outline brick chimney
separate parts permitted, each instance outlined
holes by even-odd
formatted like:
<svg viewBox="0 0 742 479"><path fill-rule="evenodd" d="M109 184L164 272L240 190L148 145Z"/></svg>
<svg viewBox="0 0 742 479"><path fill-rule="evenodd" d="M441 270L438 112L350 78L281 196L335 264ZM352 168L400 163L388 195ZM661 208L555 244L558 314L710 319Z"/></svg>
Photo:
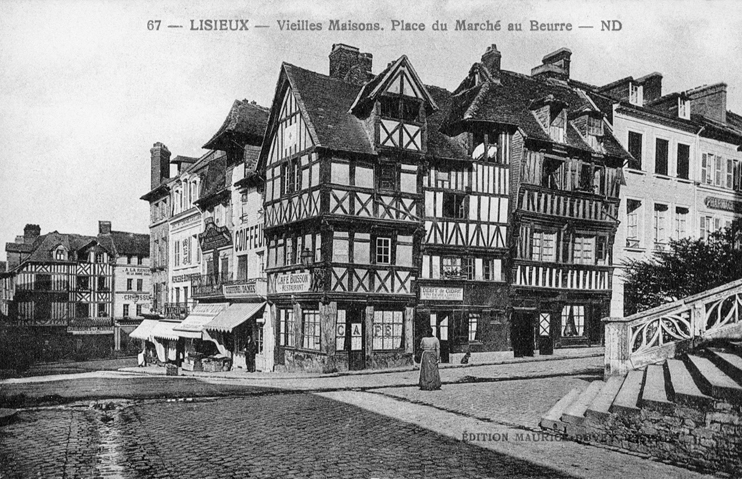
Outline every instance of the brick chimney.
<svg viewBox="0 0 742 479"><path fill-rule="evenodd" d="M333 78L339 79L347 82L359 85L366 83L369 79L373 77L372 71L373 55L369 53L360 53L359 49L355 47L343 44L333 44L332 50L329 56L329 64L330 68L329 75Z"/></svg>
<svg viewBox="0 0 742 479"><path fill-rule="evenodd" d="M531 76L541 78L555 78L563 80L568 80L570 77L570 65L572 52L566 48L560 48L560 49L544 56L541 65L532 69Z"/></svg>
<svg viewBox="0 0 742 479"><path fill-rule="evenodd" d="M111 221L99 221L99 234L104 235L109 235L111 232L111 228L112 226Z"/></svg>
<svg viewBox="0 0 742 479"><path fill-rule="evenodd" d="M165 145L157 141L150 150L151 154L151 189L155 189L161 184L162 180L169 177L170 169L170 159L171 153Z"/></svg>
<svg viewBox="0 0 742 479"><path fill-rule="evenodd" d="M28 244L32 244L40 235L40 226L36 224L27 224L24 228L23 243Z"/></svg>
<svg viewBox="0 0 742 479"><path fill-rule="evenodd" d="M727 86L724 82L712 85L705 85L686 92L691 104L691 114L697 114L726 125L727 98L726 93Z"/></svg>
<svg viewBox="0 0 742 479"><path fill-rule="evenodd" d="M492 44L487 48L486 52L482 55L481 60L482 65L486 68L494 80L499 81L500 77L501 63L501 53L497 50L496 44Z"/></svg>
<svg viewBox="0 0 742 479"><path fill-rule="evenodd" d="M661 73L657 72L653 72L635 80L635 83L642 85L643 89L643 99L646 104L662 96L662 81L663 77Z"/></svg>

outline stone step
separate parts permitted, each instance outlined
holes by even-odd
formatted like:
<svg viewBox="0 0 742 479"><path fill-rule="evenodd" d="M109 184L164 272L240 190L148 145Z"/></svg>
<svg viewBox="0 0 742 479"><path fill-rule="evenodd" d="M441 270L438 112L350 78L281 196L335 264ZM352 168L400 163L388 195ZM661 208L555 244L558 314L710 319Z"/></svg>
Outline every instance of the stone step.
<svg viewBox="0 0 742 479"><path fill-rule="evenodd" d="M650 409L665 413L671 413L674 409L674 403L669 400L666 391L666 382L663 365L648 365L646 372L644 386L640 406Z"/></svg>
<svg viewBox="0 0 742 479"><path fill-rule="evenodd" d="M712 398L702 393L694 381L684 362L674 359L668 359L665 365L670 379L671 395L670 399L676 403L695 408L708 409L713 407L714 402Z"/></svg>
<svg viewBox="0 0 742 479"><path fill-rule="evenodd" d="M561 416L561 420L564 422L575 425L581 425L585 420L585 412L590 404L595 398L605 384L603 381L593 381L578 397L577 399L570 404Z"/></svg>
<svg viewBox="0 0 742 479"><path fill-rule="evenodd" d="M557 432L566 433L566 424L561 421L561 417L563 413L577 398L581 394L581 390L577 388L574 388L557 402L542 418L540 424L542 428Z"/></svg>
<svg viewBox="0 0 742 479"><path fill-rule="evenodd" d="M742 404L742 387L717 367L708 359L701 357L692 355L688 355L687 359L688 361L689 369L699 388L703 393L715 398L724 399L735 403Z"/></svg>
<svg viewBox="0 0 742 479"><path fill-rule="evenodd" d="M644 370L633 370L628 373L610 409L610 412L621 415L637 415L641 412L638 406L641 393L644 373Z"/></svg>
<svg viewBox="0 0 742 479"><path fill-rule="evenodd" d="M733 379L739 384L742 384L742 358L738 355L714 349L710 349L711 360L727 375Z"/></svg>
<svg viewBox="0 0 742 479"><path fill-rule="evenodd" d="M601 390L585 411L585 417L596 422L604 422L610 415L610 408L624 380L624 376L611 376L604 385Z"/></svg>

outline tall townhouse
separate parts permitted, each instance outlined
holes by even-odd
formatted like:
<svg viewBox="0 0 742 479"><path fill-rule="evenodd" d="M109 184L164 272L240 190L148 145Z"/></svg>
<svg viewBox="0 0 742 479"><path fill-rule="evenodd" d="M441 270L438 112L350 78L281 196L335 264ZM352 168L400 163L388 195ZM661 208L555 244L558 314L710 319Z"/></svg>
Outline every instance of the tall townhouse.
<svg viewBox="0 0 742 479"><path fill-rule="evenodd" d="M619 212L620 226L617 234L615 251L617 268L614 274L611 316L620 316L632 312L625 310L622 264L629 260L648 259L654 251L667 249L670 239L705 238L711 232L730 224L733 219L742 216L742 205L738 200L741 188L740 175L742 132L740 117L726 110L726 85L722 84L701 87L686 91L662 95L662 77L658 72L639 78L628 77L601 87L590 87L590 95L610 119L616 136L633 156L625 165L626 181Z"/></svg>

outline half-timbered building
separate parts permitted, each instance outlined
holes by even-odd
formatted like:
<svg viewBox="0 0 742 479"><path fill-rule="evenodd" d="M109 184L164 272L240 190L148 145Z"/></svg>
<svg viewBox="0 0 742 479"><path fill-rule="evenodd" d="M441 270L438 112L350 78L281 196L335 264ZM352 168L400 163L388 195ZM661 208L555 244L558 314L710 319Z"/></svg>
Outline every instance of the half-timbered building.
<svg viewBox="0 0 742 479"><path fill-rule="evenodd" d="M563 48L544 57L543 63L528 76L501 70L499 55L492 55L493 45L480 62L472 67L469 76L455 93L448 124L473 124L492 132L497 140L500 132L506 132L510 166L509 189L511 206L509 243L512 257L509 267L512 305L512 346L516 355L532 355L536 343L542 353L550 353L555 344L563 346L578 343L597 343L601 336L600 320L609 312L612 264L611 252L617 225L618 195L622 181L621 166L630 156L617 142L599 110L585 93L568 85L571 52ZM484 148L493 141L487 135Z"/></svg>

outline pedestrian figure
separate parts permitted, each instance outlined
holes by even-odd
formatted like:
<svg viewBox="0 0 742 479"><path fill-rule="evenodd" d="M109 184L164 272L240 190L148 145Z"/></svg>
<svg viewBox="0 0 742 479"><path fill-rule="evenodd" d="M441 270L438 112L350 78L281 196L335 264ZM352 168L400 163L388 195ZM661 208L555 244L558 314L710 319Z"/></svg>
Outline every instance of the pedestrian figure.
<svg viewBox="0 0 742 479"><path fill-rule="evenodd" d="M433 334L432 328L427 329L426 337L422 338L420 345L422 350L419 381L420 390L437 390L441 388L441 382L438 367L440 360L440 345L439 341Z"/></svg>
<svg viewBox="0 0 742 479"><path fill-rule="evenodd" d="M257 345L253 340L252 335L247 335L247 341L245 347L245 351L246 365L248 372L255 372L255 359L257 351Z"/></svg>
<svg viewBox="0 0 742 479"><path fill-rule="evenodd" d="M138 355L138 367L145 367L147 366L146 357L146 345Z"/></svg>

